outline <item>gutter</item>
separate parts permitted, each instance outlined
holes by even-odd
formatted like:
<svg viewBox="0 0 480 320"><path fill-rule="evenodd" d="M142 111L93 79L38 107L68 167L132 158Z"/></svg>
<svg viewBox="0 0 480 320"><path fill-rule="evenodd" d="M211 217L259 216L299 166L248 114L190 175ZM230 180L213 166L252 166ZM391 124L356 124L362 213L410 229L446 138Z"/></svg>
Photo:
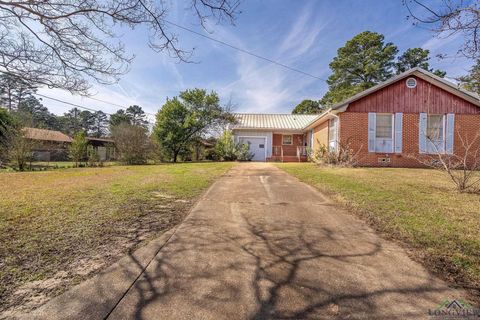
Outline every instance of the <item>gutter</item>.
<svg viewBox="0 0 480 320"><path fill-rule="evenodd" d="M341 110L335 110L331 108L330 108L323 113L316 119L304 128L304 130L308 130L313 128L314 127L315 127L319 120L325 119L327 117L331 116L338 119L340 118L335 114L345 111L343 109Z"/></svg>

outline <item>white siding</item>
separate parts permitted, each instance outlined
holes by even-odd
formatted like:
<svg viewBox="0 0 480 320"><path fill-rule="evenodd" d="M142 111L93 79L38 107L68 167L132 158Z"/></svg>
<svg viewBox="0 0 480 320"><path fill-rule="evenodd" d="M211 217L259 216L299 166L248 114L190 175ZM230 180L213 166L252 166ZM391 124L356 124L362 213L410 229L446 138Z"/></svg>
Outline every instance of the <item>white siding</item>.
<svg viewBox="0 0 480 320"><path fill-rule="evenodd" d="M241 130L235 129L237 130L233 130L234 138L235 139L235 143L238 143L238 137L242 136L259 137L266 137L266 146L267 158L272 156L272 149L273 133L272 131L250 130Z"/></svg>

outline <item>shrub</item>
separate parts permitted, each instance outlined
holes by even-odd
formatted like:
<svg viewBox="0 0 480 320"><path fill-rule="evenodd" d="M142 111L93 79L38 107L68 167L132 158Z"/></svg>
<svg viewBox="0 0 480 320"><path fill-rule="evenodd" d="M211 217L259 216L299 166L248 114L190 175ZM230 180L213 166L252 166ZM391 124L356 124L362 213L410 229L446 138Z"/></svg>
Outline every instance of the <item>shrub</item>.
<svg viewBox="0 0 480 320"><path fill-rule="evenodd" d="M5 145L7 157L12 162L16 163L18 170L23 171L27 168L27 163L33 161L33 150L36 144L33 140L26 138L24 130L18 129L12 127L8 131L6 135L6 145Z"/></svg>
<svg viewBox="0 0 480 320"><path fill-rule="evenodd" d="M215 146L215 149L218 159L225 161L233 161L237 159L238 155L238 148L234 141L233 135L230 130L226 130L218 140Z"/></svg>
<svg viewBox="0 0 480 320"><path fill-rule="evenodd" d="M100 158L99 156L96 148L92 146L88 146L87 150L88 160L88 165L91 167L99 166L100 164Z"/></svg>
<svg viewBox="0 0 480 320"><path fill-rule="evenodd" d="M204 156L206 160L214 161L218 161L219 159L218 155L215 149L213 148L211 149L209 149L205 150Z"/></svg>
<svg viewBox="0 0 480 320"><path fill-rule="evenodd" d="M85 158L87 152L87 148L88 142L86 138L85 132L81 131L83 132L76 133L71 144L69 148L69 155L71 159L75 162L75 167L78 167L80 161Z"/></svg>
<svg viewBox="0 0 480 320"><path fill-rule="evenodd" d="M358 162L358 155L359 151L355 153L351 147L349 142L345 145L339 144L337 150L333 150L324 144L320 145L319 149L313 153L310 157L313 161L317 163L338 166L349 167L356 166Z"/></svg>
<svg viewBox="0 0 480 320"><path fill-rule="evenodd" d="M122 123L112 128L112 135L119 154L119 160L126 164L132 165L139 164L145 164L151 149L151 141L147 134L147 129L140 126L136 126L126 123Z"/></svg>
<svg viewBox="0 0 480 320"><path fill-rule="evenodd" d="M250 161L253 159L254 155L254 154L250 152L248 144L242 144L236 146L237 150L237 160L242 161Z"/></svg>

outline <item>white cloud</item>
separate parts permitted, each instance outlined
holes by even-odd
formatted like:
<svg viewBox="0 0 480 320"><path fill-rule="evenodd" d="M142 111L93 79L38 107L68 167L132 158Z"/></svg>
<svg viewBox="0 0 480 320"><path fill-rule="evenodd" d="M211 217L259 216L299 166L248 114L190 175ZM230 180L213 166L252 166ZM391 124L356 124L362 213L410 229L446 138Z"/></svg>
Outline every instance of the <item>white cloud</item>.
<svg viewBox="0 0 480 320"><path fill-rule="evenodd" d="M237 79L227 84L221 83L214 85L222 98L231 98L237 106L237 112L267 113L290 112L294 105L306 98L318 99L320 97L304 96L305 88L315 83L323 84L323 81L306 76L243 53L237 52L234 57L234 62L236 66ZM275 60L295 66L295 63L307 58L311 61L310 70L315 69L319 59L309 59L315 54L313 47L323 27L318 21L312 21L311 9L308 5L302 12L301 16L290 29L289 33L285 36L278 50L272 50ZM229 43L241 48L250 50L241 39L226 29L217 26L216 34L219 39L228 39ZM267 52L255 51L259 55L270 57ZM225 49L218 46L219 51Z"/></svg>
<svg viewBox="0 0 480 320"><path fill-rule="evenodd" d="M261 64L258 59L240 54L237 54L237 69L238 79L224 86L219 88L219 94L223 96L232 95L232 98L239 103L238 111L245 112L278 112L281 110L287 113L295 103L304 98L301 93L304 88L317 80L304 76L271 64Z"/></svg>
<svg viewBox="0 0 480 320"><path fill-rule="evenodd" d="M440 34L428 40L421 46L423 49L427 49L431 51L438 51L438 50L446 47L450 44L455 41L459 38L461 34L459 33L452 34L448 34L444 33L446 34Z"/></svg>
<svg viewBox="0 0 480 320"><path fill-rule="evenodd" d="M279 51L282 54L288 53L290 56L297 57L309 51L316 42L318 36L324 28L328 25L329 21L325 20L321 21L312 17L313 9L311 5L306 5L303 9L301 13L280 46Z"/></svg>

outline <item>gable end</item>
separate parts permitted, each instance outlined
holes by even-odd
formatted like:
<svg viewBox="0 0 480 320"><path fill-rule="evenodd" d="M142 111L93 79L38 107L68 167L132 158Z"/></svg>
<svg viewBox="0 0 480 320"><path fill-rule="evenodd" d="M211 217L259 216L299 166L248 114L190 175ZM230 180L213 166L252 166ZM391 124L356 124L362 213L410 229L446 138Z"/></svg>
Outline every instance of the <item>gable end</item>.
<svg viewBox="0 0 480 320"><path fill-rule="evenodd" d="M393 83L350 103L347 108L346 112L377 112L396 113L400 112L405 113L418 113L422 112L436 114L456 113L457 114L480 114L480 107L454 94L415 75L412 75L407 78L400 79ZM414 78L417 82L416 88L408 88L405 81L409 78Z"/></svg>

